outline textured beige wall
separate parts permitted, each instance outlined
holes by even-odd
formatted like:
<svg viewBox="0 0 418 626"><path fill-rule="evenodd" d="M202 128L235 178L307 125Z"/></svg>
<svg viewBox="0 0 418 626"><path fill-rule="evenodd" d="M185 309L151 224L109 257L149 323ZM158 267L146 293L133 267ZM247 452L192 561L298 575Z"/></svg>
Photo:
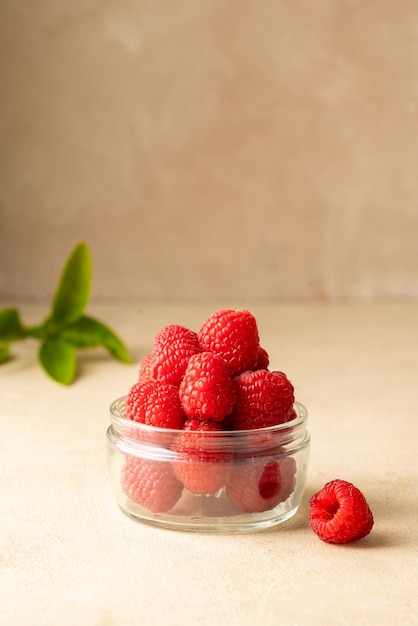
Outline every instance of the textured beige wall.
<svg viewBox="0 0 418 626"><path fill-rule="evenodd" d="M418 1L396 0L234 0L0 0L0 298L48 297L63 261L75 243L85 239L91 247L95 265L94 296L170 299L242 298L246 299L418 297Z"/></svg>

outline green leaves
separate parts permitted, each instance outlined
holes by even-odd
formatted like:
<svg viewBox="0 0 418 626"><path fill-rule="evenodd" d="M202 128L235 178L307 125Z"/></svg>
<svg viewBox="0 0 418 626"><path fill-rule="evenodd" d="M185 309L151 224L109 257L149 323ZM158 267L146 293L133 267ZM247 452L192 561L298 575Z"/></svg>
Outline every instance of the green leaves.
<svg viewBox="0 0 418 626"><path fill-rule="evenodd" d="M80 243L73 250L65 265L53 299L50 314L40 326L26 327L22 324L17 308L6 308L0 312L0 364L9 359L9 343L30 337L40 340L39 361L46 373L59 383L66 385L71 384L76 376L77 366L77 349L103 347L118 361L129 364L132 360L129 352L123 342L113 330L98 320L83 313L88 302L91 288L92 268L90 253L86 243Z"/></svg>
<svg viewBox="0 0 418 626"><path fill-rule="evenodd" d="M7 308L0 311L0 342L10 342L19 340L24 338L26 335L25 329L21 323L18 311L16 308Z"/></svg>
<svg viewBox="0 0 418 626"><path fill-rule="evenodd" d="M51 319L57 322L64 323L68 323L77 320L83 311L89 300L92 271L91 257L86 243L80 243L75 248L69 258L63 270L59 284L53 300L51 315Z"/></svg>
<svg viewBox="0 0 418 626"><path fill-rule="evenodd" d="M0 364L4 363L9 360L9 345L11 342L20 340L26 338L26 332L20 320L19 314L17 308L7 308L0 311Z"/></svg>
<svg viewBox="0 0 418 626"><path fill-rule="evenodd" d="M9 360L9 344L0 344L0 364L4 363Z"/></svg>
<svg viewBox="0 0 418 626"><path fill-rule="evenodd" d="M63 384L68 385L72 383L75 377L77 362L76 351L74 347L58 338L51 337L45 340L42 344L39 353L39 360L45 371L55 380Z"/></svg>
<svg viewBox="0 0 418 626"><path fill-rule="evenodd" d="M82 315L77 321L63 329L61 336L66 341L77 348L88 348L101 346L108 350L111 355L118 360L124 363L131 363L131 358L129 352L118 336L108 327L101 322L91 317Z"/></svg>

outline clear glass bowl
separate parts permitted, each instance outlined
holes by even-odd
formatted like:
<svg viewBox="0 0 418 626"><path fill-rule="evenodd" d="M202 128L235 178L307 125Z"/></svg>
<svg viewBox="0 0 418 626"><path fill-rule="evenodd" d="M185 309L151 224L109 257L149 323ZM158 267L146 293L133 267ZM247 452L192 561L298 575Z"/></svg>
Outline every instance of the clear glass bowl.
<svg viewBox="0 0 418 626"><path fill-rule="evenodd" d="M124 397L114 400L110 408L111 424L107 431L108 469L116 502L122 511L135 520L172 529L207 532L241 532L274 526L292 517L299 507L305 486L310 447L310 436L306 428L307 410L301 403L295 403L296 417L291 421L277 426L253 430L212 432L196 431L191 432L153 427L138 423L124 417Z"/></svg>

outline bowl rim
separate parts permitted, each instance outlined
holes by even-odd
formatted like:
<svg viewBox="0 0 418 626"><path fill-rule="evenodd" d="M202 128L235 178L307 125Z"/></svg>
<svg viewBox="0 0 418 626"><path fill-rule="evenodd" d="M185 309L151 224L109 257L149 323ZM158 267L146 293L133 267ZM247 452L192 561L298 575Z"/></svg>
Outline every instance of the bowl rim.
<svg viewBox="0 0 418 626"><path fill-rule="evenodd" d="M245 437L246 439L264 434L272 435L297 430L302 426L306 425L308 417L308 411L305 405L296 400L293 406L296 412L296 418L283 423L266 427L254 429L210 431L190 431L190 434L196 433L204 433L205 437L222 439L223 438L234 438ZM122 411L126 395L116 398L110 405L110 410L112 426L118 426L123 429L127 428L136 430L139 432L175 436L185 432L183 429L176 429L161 427L157 427L132 420L124 416Z"/></svg>

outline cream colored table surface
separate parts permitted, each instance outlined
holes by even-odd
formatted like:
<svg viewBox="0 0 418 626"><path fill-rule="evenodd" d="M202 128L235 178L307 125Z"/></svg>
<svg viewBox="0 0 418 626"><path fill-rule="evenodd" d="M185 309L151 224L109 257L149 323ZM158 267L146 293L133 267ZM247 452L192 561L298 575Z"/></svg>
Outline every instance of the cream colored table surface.
<svg viewBox="0 0 418 626"><path fill-rule="evenodd" d="M0 367L0 503L0 625L56 626L171 625L364 625L418 624L418 460L418 305L273 305L246 305L257 316L262 343L270 352L272 367L286 371L296 387L296 397L308 407L312 447L308 481L303 502L296 516L276 529L244 535L197 534L147 527L124 516L114 503L106 471L105 432L109 422L108 405L116 397L124 394L136 378L139 361L150 349L154 334L166 323L180 323L196 329L219 304L188 307L143 305L91 306L89 312L110 324L123 336L135 355L136 363L130 367L116 363L99 350L82 354L79 379L72 387L61 387L46 377L36 362L36 341L23 342L14 348L14 359ZM339 477L354 482L365 494L374 513L376 527L363 541L343 547L324 544L311 532L307 520L308 498L328 480ZM22 306L25 321L36 323L46 312L42 306Z"/></svg>

